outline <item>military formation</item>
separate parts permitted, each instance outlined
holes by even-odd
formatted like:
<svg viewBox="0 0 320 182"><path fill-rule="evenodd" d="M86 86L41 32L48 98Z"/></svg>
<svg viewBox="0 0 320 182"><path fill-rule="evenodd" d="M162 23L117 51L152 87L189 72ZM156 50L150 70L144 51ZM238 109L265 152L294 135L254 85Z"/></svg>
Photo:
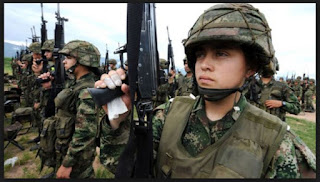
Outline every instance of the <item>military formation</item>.
<svg viewBox="0 0 320 182"><path fill-rule="evenodd" d="M271 39L270 28L266 19L262 13L250 4L242 3L230 4L226 3L213 6L203 13L190 30L183 44L186 57L182 60L186 74L176 74L173 60L173 53L166 59L158 58L159 84L152 98L152 144L153 148L151 169L146 172L148 177L163 178L315 178L316 164L316 157L298 136L290 128L286 122L286 112L297 115L302 111L315 113L314 102L316 93L315 80L304 76L285 82L282 77L278 82L275 76L281 65L276 58ZM132 131L133 114L131 92L124 80L129 76L130 59L118 66L116 60L107 58L106 63L100 66L100 52L96 46L85 40L73 40L60 47L62 41L56 38L40 42L36 40L12 60L12 76L17 82L17 88L21 89L21 97L26 103L12 112L17 115L28 112L32 117L32 127L37 128L37 137L28 142L33 144L30 150L37 150L37 156L41 161L41 171L44 166L52 167L54 172L45 178L94 178L93 162L96 156L96 147L100 148L99 158L102 165L120 179L124 171L142 170L128 164L123 170L123 155L127 155L126 146L137 144L130 139L138 130ZM120 85L124 95L102 105L97 105L87 88L114 89ZM205 17L207 24L202 24ZM136 156L131 161L138 160Z"/></svg>

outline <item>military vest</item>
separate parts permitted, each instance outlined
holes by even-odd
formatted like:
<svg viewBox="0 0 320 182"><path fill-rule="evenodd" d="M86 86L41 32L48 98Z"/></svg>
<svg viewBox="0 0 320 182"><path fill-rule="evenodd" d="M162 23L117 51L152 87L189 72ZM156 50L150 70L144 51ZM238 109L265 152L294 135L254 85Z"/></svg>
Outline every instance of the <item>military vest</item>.
<svg viewBox="0 0 320 182"><path fill-rule="evenodd" d="M272 85L268 84L264 85L261 85L261 93L259 94L259 98L260 104L252 103L252 104L269 113L273 115L278 116L281 120L285 121L285 117L286 111L280 107L278 108L272 108L270 109L266 107L264 103L265 103L266 100L278 100L282 101L285 100L285 94L284 96L286 85L282 83L274 80Z"/></svg>
<svg viewBox="0 0 320 182"><path fill-rule="evenodd" d="M161 136L156 167L156 176L159 178L165 178L169 177L174 178L259 178L264 176L272 158L277 150L286 132L287 124L283 122L278 118L263 111L247 103L244 109L235 123L224 136L215 143L209 146L196 156L192 157L185 149L181 142L182 135L188 121L191 110L195 102L193 99L185 97L176 97L173 102L166 118L166 121Z"/></svg>

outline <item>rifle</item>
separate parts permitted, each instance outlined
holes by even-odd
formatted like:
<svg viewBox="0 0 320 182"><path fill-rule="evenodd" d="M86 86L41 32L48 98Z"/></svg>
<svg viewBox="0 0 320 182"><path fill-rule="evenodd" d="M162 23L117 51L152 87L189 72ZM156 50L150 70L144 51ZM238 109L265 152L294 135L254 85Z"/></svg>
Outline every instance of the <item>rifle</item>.
<svg viewBox="0 0 320 182"><path fill-rule="evenodd" d="M173 50L170 37L169 36L169 32L168 27L167 25L168 40L169 41L168 46L168 61L170 66L170 62L171 64L171 69L174 70L175 70L175 66L174 59ZM169 72L169 67L168 68L168 74Z"/></svg>
<svg viewBox="0 0 320 182"><path fill-rule="evenodd" d="M128 3L127 14L127 45L126 47L128 59L128 65L129 83L132 106L132 111L136 108L138 120L133 120L133 112L131 112L131 123L129 141L119 159L119 163L115 174L116 178L127 177L152 177L153 150L152 145L152 116L153 108L152 97L155 96L159 81L159 58L157 48L157 40L155 16L155 8L154 3ZM99 106L103 105L120 96L123 94L119 86L114 90L106 89L87 88L95 103Z"/></svg>
<svg viewBox="0 0 320 182"><path fill-rule="evenodd" d="M169 65L167 70L169 78L170 76L171 78L171 74L169 72L169 68L171 62L171 70L176 71L175 68L174 57L172 45L171 40L169 36L169 32L168 27L167 25L168 43L169 41L168 46L168 61ZM174 78L173 82L172 85L173 83L171 90L169 90L169 95L168 93L169 99L174 97L174 95L177 85L175 77Z"/></svg>
<svg viewBox="0 0 320 182"><path fill-rule="evenodd" d="M127 51L126 44L118 48L114 51L114 54L119 54L120 58L121 66L122 69L124 69L123 62L123 53L126 53Z"/></svg>
<svg viewBox="0 0 320 182"><path fill-rule="evenodd" d="M57 5L57 12L55 12L56 17L57 21L55 25L55 34L54 39L55 43L53 52L53 56L55 60L55 75L54 73L55 79L55 85L58 93L62 90L64 86L63 86L65 79L65 71L64 66L62 61L64 56L60 54L58 54L58 51L62 49L64 46L64 21L68 21L69 20L65 18L60 16L60 12L59 3Z"/></svg>
<svg viewBox="0 0 320 182"><path fill-rule="evenodd" d="M44 20L43 13L43 3L41 3L41 22L42 20L41 29L41 47L42 47L44 43L47 39L47 33L46 24L47 22L48 21ZM42 73L46 73L48 71L47 67L48 61L45 56L45 52L44 50L40 51L42 52L42 60L40 61L43 61L43 66Z"/></svg>
<svg viewBox="0 0 320 182"><path fill-rule="evenodd" d="M106 53L105 60L104 69L104 73L108 73L109 71L109 60L108 62L109 57L107 43L106 46ZM106 67L107 65L107 69Z"/></svg>
<svg viewBox="0 0 320 182"><path fill-rule="evenodd" d="M41 37L36 36L36 33L34 25L32 30L32 27L31 29L31 33L32 37L28 39L31 39L32 41L32 43L37 42L39 42L39 38Z"/></svg>

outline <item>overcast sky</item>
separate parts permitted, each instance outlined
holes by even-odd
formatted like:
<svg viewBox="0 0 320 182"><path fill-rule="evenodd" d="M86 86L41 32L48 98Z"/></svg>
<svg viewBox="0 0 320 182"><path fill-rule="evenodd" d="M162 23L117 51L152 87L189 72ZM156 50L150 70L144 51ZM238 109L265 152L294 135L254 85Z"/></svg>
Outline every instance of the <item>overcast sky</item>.
<svg viewBox="0 0 320 182"><path fill-rule="evenodd" d="M315 78L316 68L316 7L315 3L250 3L264 13L271 29L273 43L280 66L277 77L295 74L301 76L305 73L311 77ZM119 55L114 55L113 52L120 46L126 43L126 12L127 4L123 3L60 3L60 16L70 19L65 24L65 43L75 39L84 40L91 42L98 47L102 57L105 57L106 51L106 43L108 44L109 54L109 58L114 58L119 59ZM186 38L190 29L200 15L205 10L214 5L214 3L156 3L156 18L158 42L158 49L160 57L167 59L167 50L168 40L166 27L168 26L173 48L175 62L178 69L183 70L184 49L181 41ZM40 3L4 3L4 41L20 45L24 44L30 44L31 31L31 27L35 26L37 36L40 36L41 21L41 8ZM56 20L55 13L57 10L57 3L43 3L44 17L47 22L48 39L54 39L54 29Z"/></svg>

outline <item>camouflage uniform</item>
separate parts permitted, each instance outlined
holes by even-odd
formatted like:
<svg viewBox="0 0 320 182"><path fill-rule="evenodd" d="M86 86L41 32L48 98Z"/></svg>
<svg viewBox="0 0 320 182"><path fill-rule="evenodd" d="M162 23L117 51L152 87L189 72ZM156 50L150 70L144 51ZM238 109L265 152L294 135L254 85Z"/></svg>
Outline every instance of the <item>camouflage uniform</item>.
<svg viewBox="0 0 320 182"><path fill-rule="evenodd" d="M312 98L315 94L316 96L316 88L314 84L314 79L310 79L309 81L309 84L305 92L305 111L310 112L314 112L315 110L313 106L313 98ZM311 81L312 83L311 85L310 83Z"/></svg>
<svg viewBox="0 0 320 182"><path fill-rule="evenodd" d="M189 119L181 137L181 142L184 148L191 156L195 157L198 155L208 147L219 141L232 127L237 120L237 116L242 113L236 114L234 108L226 114L222 119L215 121L210 121L206 116L203 99L201 97L194 105L192 111L189 116ZM268 169L265 178L299 178L303 177L303 169L316 171L315 157L307 146L302 142L300 138L292 133L292 131L288 131L283 139L279 148L272 159L272 163ZM159 110L156 113L153 119L153 138L154 156L156 156L160 142L162 130L165 124L167 115L170 107L170 102L169 102L158 107ZM242 96L236 105L240 108L240 112L248 104L244 96Z"/></svg>
<svg viewBox="0 0 320 182"><path fill-rule="evenodd" d="M279 117L281 120L285 121L285 116L286 112L288 112L292 114L299 114L300 110L301 110L299 101L298 100L293 91L286 85L272 78L270 82L267 84L263 84L261 80L257 81L257 86L261 89L261 93L258 96L259 99L258 102L253 102L251 101L250 103L264 110L269 113ZM273 108L271 109L267 108L265 104L264 104L266 100L276 100L285 101L286 105L279 108Z"/></svg>
<svg viewBox="0 0 320 182"><path fill-rule="evenodd" d="M160 105L166 102L168 97L168 93L170 88L170 84L168 82L167 76L164 72L164 77L165 83L162 84L158 86L156 96L153 96L152 100L153 102L153 108L155 108ZM166 60L164 59L160 59L160 67L161 71L168 68L168 65Z"/></svg>
<svg viewBox="0 0 320 182"><path fill-rule="evenodd" d="M295 80L294 83L295 83L292 87L293 90L295 95L298 99L299 103L302 97L302 86L300 84L300 80Z"/></svg>
<svg viewBox="0 0 320 182"><path fill-rule="evenodd" d="M178 86L176 91L175 96L188 96L192 93L195 97L196 96L198 95L197 90L194 83L194 78L193 76L189 77L188 78L186 74L185 76L179 76L178 81Z"/></svg>

